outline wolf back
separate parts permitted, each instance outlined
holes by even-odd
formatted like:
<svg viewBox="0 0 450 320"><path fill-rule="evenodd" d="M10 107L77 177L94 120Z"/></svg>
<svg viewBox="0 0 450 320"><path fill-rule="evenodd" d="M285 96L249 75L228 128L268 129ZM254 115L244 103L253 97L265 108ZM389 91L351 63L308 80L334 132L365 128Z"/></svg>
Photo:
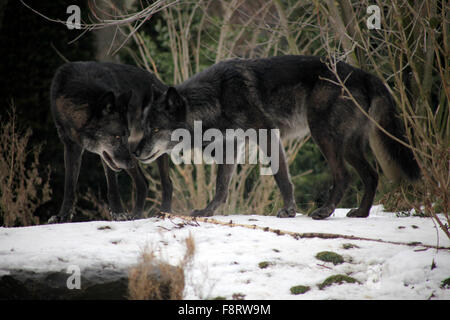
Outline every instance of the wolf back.
<svg viewBox="0 0 450 320"><path fill-rule="evenodd" d="M369 215L379 176L365 158L364 153L368 144L386 174L396 180L404 178L411 180L419 178L420 172L411 150L394 140L379 129L374 121L398 139L406 141L404 128L399 120L393 99L381 80L371 74L342 62L337 63L337 73L357 103L369 116L365 115L352 100L344 96L342 87L336 84L337 79L324 58L312 56L281 56L262 59L234 59L221 62L201 72L174 88L168 88L151 109L150 118L160 125L159 134L146 136L137 149L137 154L145 159L153 145L168 146L166 151L170 152L170 142L156 140L170 137L161 133L181 126L192 131L194 121L202 120L203 129L216 128L221 130L241 128L245 129L272 128L281 130L281 139L298 138L310 133L329 164L334 182L328 199L324 206L311 213L313 218L322 219L331 215L341 199L350 182L346 162L354 167L363 180L365 192L359 208L349 212L349 217L364 217ZM280 143L280 170L275 177L284 200L284 208L279 211L279 217L295 216L295 201L284 152ZM217 191L214 199L205 209L195 211L196 215L212 215L227 196L226 190L234 168L230 166L217 181Z"/></svg>

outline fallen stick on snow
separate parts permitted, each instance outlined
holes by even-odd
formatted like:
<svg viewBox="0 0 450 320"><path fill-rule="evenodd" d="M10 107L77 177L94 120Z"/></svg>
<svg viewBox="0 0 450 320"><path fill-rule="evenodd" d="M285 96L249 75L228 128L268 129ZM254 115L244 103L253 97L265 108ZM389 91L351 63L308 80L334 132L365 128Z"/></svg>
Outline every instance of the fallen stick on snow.
<svg viewBox="0 0 450 320"><path fill-rule="evenodd" d="M450 247L437 246L423 244L420 242L403 242L361 237L351 235L347 235L328 233L319 233L315 232L305 233L301 233L270 228L271 227L264 227L255 225L255 224L252 225L233 223L231 219L228 223L211 218L205 217L196 217L172 214L173 213L160 212L161 217L170 219L173 218L178 218L191 223L203 222L231 227L241 227L249 229L254 229L274 233L278 235L289 235L296 239L310 238L331 239L337 239L335 238L363 241L369 241L389 244L411 246L417 246L439 250L450 250Z"/></svg>

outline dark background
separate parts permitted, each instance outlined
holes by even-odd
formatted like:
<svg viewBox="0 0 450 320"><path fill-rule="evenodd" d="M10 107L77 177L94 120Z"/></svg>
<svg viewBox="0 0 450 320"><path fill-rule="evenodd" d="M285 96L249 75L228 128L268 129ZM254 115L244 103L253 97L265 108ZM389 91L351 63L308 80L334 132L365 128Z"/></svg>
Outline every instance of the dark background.
<svg viewBox="0 0 450 320"><path fill-rule="evenodd" d="M57 51L69 61L86 60L95 60L95 46L93 33L87 32L78 40L70 44L69 42L79 36L82 30L69 30L65 25L49 21L27 8L18 0L6 0L0 6L0 56L2 60L0 67L0 121L4 122L10 109L12 99L16 107L18 125L24 128L30 128L34 131L28 146L36 146L43 143L40 158L40 163L43 168L51 164L51 175L50 182L52 190L52 200L38 208L36 215L40 217L41 222L58 212L63 197L64 179L64 163L63 146L58 137L50 111L49 91L52 78L56 69L65 62ZM84 190L89 186L94 190L104 190L106 186L102 167L97 155L85 152L81 171L90 174L80 174L79 185L80 192ZM37 1L25 0L29 6L49 17L66 21L69 16L66 12L68 5L77 4L81 8L82 18L85 22L87 18L83 13L87 12L87 1L64 0L58 1Z"/></svg>
<svg viewBox="0 0 450 320"><path fill-rule="evenodd" d="M4 0L0 5L0 56L2 60L0 67L0 121L5 121L11 109L11 101L16 107L18 125L23 128L31 128L33 133L28 147L43 145L40 157L40 176L45 177L45 168L51 167L50 186L52 190L51 200L39 207L35 213L43 224L51 216L57 213L62 202L64 192L64 152L51 116L49 96L51 80L56 69L67 61L106 60L126 63L133 64L133 60L121 50L119 54L113 57L104 53L111 41L106 29L87 32L80 36L83 30L70 30L63 24L47 20L25 6L18 0ZM319 150L312 142L307 142L291 166L291 176L312 168L313 173L294 180L297 205L305 210L314 205L319 206L326 198L331 181L327 166ZM81 198L90 188L106 205L106 183L101 163L97 155L85 151L79 179L77 197L77 208L83 209L75 211L82 216L75 217L75 221L84 220L82 211L92 204ZM142 28L151 40L153 47L149 48L153 52L162 80L168 83L173 79L171 72L173 65L170 52L167 48L167 31L158 29L158 20L164 18L157 14L152 17L152 23L146 23ZM81 8L82 22L88 23L92 22L89 12L88 1L60 0L61 1L23 0L31 7L38 12L50 18L66 21L70 14L66 13L67 7L75 4ZM124 203L129 203L132 194L130 181L127 175L121 173L119 177ZM355 195L361 188L361 182L355 177L352 191L341 203L342 207L355 205ZM131 50L137 50L133 43L127 43ZM213 62L204 62L204 67L210 66ZM94 213L100 215L97 208L92 208Z"/></svg>

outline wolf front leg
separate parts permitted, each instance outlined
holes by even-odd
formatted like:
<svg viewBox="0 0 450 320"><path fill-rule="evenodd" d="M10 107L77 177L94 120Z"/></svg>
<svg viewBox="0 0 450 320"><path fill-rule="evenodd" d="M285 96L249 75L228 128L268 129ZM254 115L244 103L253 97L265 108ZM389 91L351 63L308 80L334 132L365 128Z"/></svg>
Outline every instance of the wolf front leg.
<svg viewBox="0 0 450 320"><path fill-rule="evenodd" d="M158 167L161 181L162 189L162 197L161 212L171 212L171 207L173 188L169 173L170 168L169 165L169 158L168 154L162 154L157 160Z"/></svg>
<svg viewBox="0 0 450 320"><path fill-rule="evenodd" d="M283 198L284 207L278 211L277 216L278 218L295 217L296 215L296 205L294 195L294 187L292 182L290 178L289 169L286 159L284 149L280 139L279 144L279 164L278 171L274 175L275 180Z"/></svg>
<svg viewBox="0 0 450 320"><path fill-rule="evenodd" d="M194 210L191 214L191 216L213 216L215 212L222 204L226 202L228 194L228 190L233 173L236 166L236 161L232 164L218 164L218 170L216 180L216 190L215 195L213 199L207 206L207 207L201 210Z"/></svg>
<svg viewBox="0 0 450 320"><path fill-rule="evenodd" d="M127 212L123 207L120 195L117 179L117 172L113 171L106 163L103 159L101 159L105 174L107 182L107 195L109 208L111 219L119 221L123 220L127 220Z"/></svg>
<svg viewBox="0 0 450 320"><path fill-rule="evenodd" d="M147 196L148 190L148 184L142 171L137 161L135 159L134 163L134 167L126 170L132 179L136 189L135 205L131 214L131 219L138 219L143 217L143 213L145 205L145 201Z"/></svg>
<svg viewBox="0 0 450 320"><path fill-rule="evenodd" d="M53 223L66 222L72 220L74 201L75 203L75 193L80 169L83 152L82 148L76 144L72 142L64 142L65 175L64 199L58 215L53 216L49 219L48 223Z"/></svg>
<svg viewBox="0 0 450 320"><path fill-rule="evenodd" d="M277 217L281 218L292 217L296 217L296 205L294 195L294 187L291 181L288 164L286 158L282 142L278 135L271 131L271 136L266 138L268 139L260 142L260 148L262 143L265 142L266 146L261 149L263 153L270 157L271 174L273 174L278 187L282 196L284 205L277 213Z"/></svg>

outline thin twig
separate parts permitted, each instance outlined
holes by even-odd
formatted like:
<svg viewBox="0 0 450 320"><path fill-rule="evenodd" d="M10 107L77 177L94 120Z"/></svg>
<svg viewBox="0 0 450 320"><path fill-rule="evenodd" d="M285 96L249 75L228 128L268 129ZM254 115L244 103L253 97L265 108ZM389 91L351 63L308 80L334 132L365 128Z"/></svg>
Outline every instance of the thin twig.
<svg viewBox="0 0 450 320"><path fill-rule="evenodd" d="M254 225L234 223L232 221L226 222L220 221L213 218L185 216L162 212L163 215L168 218L179 218L186 221L191 221L208 223L231 227L240 227L274 233L278 235L287 235L292 236L295 240L308 238L331 239L346 239L358 241L367 241L390 244L408 246L417 246L439 250L450 250L450 247L436 246L428 245L417 242L409 242L411 243L397 241L393 241L378 239L339 234L310 232L308 233L301 233L276 229Z"/></svg>

